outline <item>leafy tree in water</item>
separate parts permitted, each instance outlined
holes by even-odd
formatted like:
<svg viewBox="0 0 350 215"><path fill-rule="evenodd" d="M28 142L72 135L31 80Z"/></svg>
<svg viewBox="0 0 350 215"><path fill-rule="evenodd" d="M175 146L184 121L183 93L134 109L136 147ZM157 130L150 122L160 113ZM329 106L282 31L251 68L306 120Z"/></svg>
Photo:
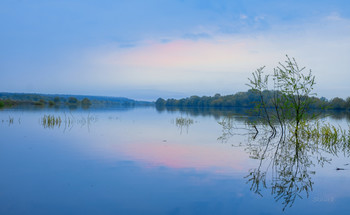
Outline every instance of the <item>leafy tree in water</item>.
<svg viewBox="0 0 350 215"><path fill-rule="evenodd" d="M328 154L336 155L341 152L348 156L350 152L350 130L345 130L340 127L320 121L311 120L307 116L311 103L317 101L313 96L313 90L315 83L315 77L311 72L299 67L294 59L288 58L283 64L281 62L273 71L271 76L263 74L264 67L259 68L253 73L253 77L249 81L248 85L260 98L257 107L258 113L264 122L261 126L268 126L272 129L262 129L262 134L251 132L252 136L248 138L248 140L245 150L249 152L250 157L259 161L257 167L250 170L248 175L245 177L250 185L253 192L262 195L262 189L271 189L271 193L277 201L281 200L283 205L283 210L292 206L297 198L308 197L313 185L312 176L316 172L311 169L317 164L322 165L331 161L325 156ZM224 119L219 123L223 128L223 135L217 139L227 141L229 137L235 135L239 129L232 124L229 118ZM336 99L331 103L340 104L340 107L344 107L346 103L343 99ZM268 91L271 86L273 90ZM256 129L256 125L252 126Z"/></svg>
<svg viewBox="0 0 350 215"><path fill-rule="evenodd" d="M304 72L305 68L306 67L300 68L293 57L292 61L287 55L287 60L285 61L286 65L279 63L278 67L274 70L274 78L276 85L277 89L281 91L281 94L283 98L285 110L287 111L288 117L290 116L294 118L295 126L295 134L297 137L299 126L301 121L306 119L306 115L312 101L309 96L317 95L311 91L313 91L315 83L315 78L310 69L308 72Z"/></svg>
<svg viewBox="0 0 350 215"><path fill-rule="evenodd" d="M300 124L306 119L307 112L312 101L309 96L317 95L312 92L315 84L315 78L310 69L307 73L304 68L306 67L300 68L294 58L292 59L287 56L287 59L284 64L280 63L274 70L272 77L273 95L271 99L264 95L264 91L268 91L271 84L270 82L270 75L263 75L264 66L258 69L253 73L253 78L249 80L249 84L246 84L254 91L260 95L260 104L258 105L258 109L263 119L271 128L274 134L276 132L275 121L280 124L282 132L285 130L287 120L291 122L294 128L294 132L297 136ZM267 101L271 101L272 105L274 111L271 112L268 107Z"/></svg>

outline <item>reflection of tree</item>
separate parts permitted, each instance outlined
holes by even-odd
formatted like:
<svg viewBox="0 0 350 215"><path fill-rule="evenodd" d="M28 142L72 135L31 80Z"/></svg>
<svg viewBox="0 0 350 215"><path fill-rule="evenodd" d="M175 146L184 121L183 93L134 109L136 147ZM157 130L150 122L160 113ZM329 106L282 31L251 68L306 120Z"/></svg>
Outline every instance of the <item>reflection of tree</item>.
<svg viewBox="0 0 350 215"><path fill-rule="evenodd" d="M259 139L260 144L256 145L248 144L247 149L250 153L251 158L258 159L260 163L258 167L249 171L249 173L246 177L251 185L251 190L260 195L261 195L261 188L268 188L267 183L267 175L271 178L270 184L271 192L276 200L283 200L284 208L288 206L292 206L296 198L304 195L308 196L309 192L312 188L313 183L311 179L310 173L314 173L308 169L314 166L312 157L309 157L310 154L317 154L322 157L315 148L305 147L295 144L295 140L288 138L282 138L276 141L271 135L269 138L263 138ZM322 162L322 158L317 161Z"/></svg>
<svg viewBox="0 0 350 215"><path fill-rule="evenodd" d="M194 107L189 108L187 107L156 107L157 112L179 113L183 115L188 115L192 117L202 116L203 117L214 117L217 121L224 117L234 117L236 121L246 122L247 121L256 121L257 119L252 110L248 108L238 108L240 107L232 108L226 108ZM321 118L329 116L330 117L337 120L345 119L350 123L350 112L346 111L322 110L310 110L310 116L317 115Z"/></svg>
<svg viewBox="0 0 350 215"><path fill-rule="evenodd" d="M317 173L312 169L317 165L323 166L326 163L331 163L330 156L335 155L341 152L346 156L350 156L350 131L346 131L329 124L322 124L317 123L308 125L302 125L302 129L300 129L298 135L295 135L293 127L284 132L279 132L278 135L272 134L267 130L258 134L253 132L256 129L252 129L245 148L250 157L258 161L257 167L250 170L246 178L251 190L262 197L264 190L270 190L273 196L276 201L282 201L284 211L286 207L291 207L298 198L308 197L313 188L312 175ZM239 131L232 120L228 118L218 123L223 127L223 135L217 139L226 140L233 135L236 135Z"/></svg>
<svg viewBox="0 0 350 215"><path fill-rule="evenodd" d="M247 116L244 119L240 116L245 116L249 113L251 113L251 109L247 108L221 108L201 107L177 107L173 106L165 107L160 107L156 106L157 111L161 113L162 112L174 113L178 113L191 116L194 117L200 116L207 117L214 117L215 119L219 119L224 116L237 116L238 121L239 119L246 120ZM252 117L253 119L256 117Z"/></svg>
<svg viewBox="0 0 350 215"><path fill-rule="evenodd" d="M250 130L249 123L250 122L245 122L244 126L236 124L238 116L230 115L232 116L223 117L219 122L218 120L218 124L222 126L222 136L221 136L217 139L220 140L222 142L227 142L230 138L231 136L236 135L249 135L254 134L253 138L254 140L258 133L255 126L252 126L252 128L255 128L254 132L251 128ZM243 133L242 133L243 129L244 130L249 132Z"/></svg>

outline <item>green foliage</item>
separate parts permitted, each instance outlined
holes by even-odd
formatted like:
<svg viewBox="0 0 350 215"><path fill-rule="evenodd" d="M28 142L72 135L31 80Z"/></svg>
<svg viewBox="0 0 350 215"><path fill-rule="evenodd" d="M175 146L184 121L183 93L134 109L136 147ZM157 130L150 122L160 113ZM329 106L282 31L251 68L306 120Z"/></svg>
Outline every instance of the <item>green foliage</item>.
<svg viewBox="0 0 350 215"><path fill-rule="evenodd" d="M56 96L56 98L55 96L53 100L55 104L59 104L60 102L60 97Z"/></svg>
<svg viewBox="0 0 350 215"><path fill-rule="evenodd" d="M347 97L346 102L346 107L349 111L350 109L350 97Z"/></svg>
<svg viewBox="0 0 350 215"><path fill-rule="evenodd" d="M279 63L279 65L274 71L273 78L275 82L275 86L281 93L283 98L277 102L283 102L286 111L289 110L290 115L294 116L295 123L298 123L304 118L310 105L312 101L309 96L317 95L313 91L315 83L315 76L313 76L310 69L308 73L304 73L305 67L301 68L300 69L294 58L290 59L287 55L287 61L286 59L285 64Z"/></svg>
<svg viewBox="0 0 350 215"><path fill-rule="evenodd" d="M62 122L62 120L60 116L56 117L53 115L44 115L44 116L41 120L41 122L44 128L49 128L60 127Z"/></svg>
<svg viewBox="0 0 350 215"><path fill-rule="evenodd" d="M316 95L313 91L315 83L315 77L310 70L306 72L305 67L300 68L294 58L287 57L286 61L280 64L274 69L272 74L266 75L264 73L265 66L259 68L252 74L252 78L249 78L249 83L247 84L251 89L246 92L239 92L233 95L222 96L216 93L213 97L207 96L200 97L196 96L177 100L175 99L166 99L159 98L156 103L157 106L176 107L247 107L249 108L257 107L259 113L272 124L276 121L281 122L285 120L284 118L293 119L298 123L303 119L305 119L307 114L310 109L325 109L326 107L339 110L350 109L350 97L346 102L338 97L329 102L324 97L320 98L315 97ZM268 109L274 109L274 113L268 112Z"/></svg>
<svg viewBox="0 0 350 215"><path fill-rule="evenodd" d="M343 98L336 97L332 99L330 103L331 108L337 110L342 110L347 108L347 102L342 99Z"/></svg>
<svg viewBox="0 0 350 215"><path fill-rule="evenodd" d="M315 144L321 145L327 149L327 152L335 154L339 150L337 149L343 150L346 148L348 153L350 152L349 145L350 137L347 133L347 131L338 126L333 125L329 123L323 123L317 122L312 124L308 123L302 125L302 129L300 129L300 136L307 142L311 142Z"/></svg>
<svg viewBox="0 0 350 215"><path fill-rule="evenodd" d="M0 101L0 108L3 108L5 105L3 101L1 99Z"/></svg>
<svg viewBox="0 0 350 215"><path fill-rule="evenodd" d="M87 109L92 105L91 101L87 98L85 98L81 101L81 105L83 109Z"/></svg>
<svg viewBox="0 0 350 215"><path fill-rule="evenodd" d="M5 108L6 107L13 107L11 106L15 105L15 101L14 101L10 99L5 99L7 100L3 100Z"/></svg>
<svg viewBox="0 0 350 215"><path fill-rule="evenodd" d="M305 119L311 104L317 99L310 97L316 95L312 92L315 84L315 76L313 76L311 70L306 73L305 71L305 67L300 68L294 58L292 59L287 56L287 59L284 64L280 63L274 70L272 77L273 84L270 83L270 75L264 75L263 71L265 67L258 68L252 75L253 75L252 79L248 79L250 88L260 96L260 103L256 108L262 119L264 121L271 127L273 133L276 132L275 122L279 123L282 132L286 130L286 122L294 124L295 130L295 134L298 135L299 124ZM270 98L265 92L269 90L271 84L273 87L273 93ZM269 106L273 106L273 111L268 111Z"/></svg>
<svg viewBox="0 0 350 215"><path fill-rule="evenodd" d="M39 106L44 106L45 105L45 101L42 99L38 100L40 101L36 101L35 100L34 105Z"/></svg>
<svg viewBox="0 0 350 215"><path fill-rule="evenodd" d="M257 109L257 114L262 120L254 124L248 123L244 133L239 135L249 134L245 151L249 152L250 158L257 160L257 167L250 169L246 178L251 190L259 195L263 195L262 189L271 189L271 194L276 201L282 201L283 210L293 205L297 198L308 197L313 188L312 175L317 173L311 169L317 164L322 166L332 160L326 157L329 153L333 156L341 153L350 156L350 130L345 130L332 124L320 122L309 114L309 109L313 107L324 107L328 103L326 99L318 99L314 97L313 90L315 83L315 78L310 71L306 72L304 68L299 68L295 60L288 57L284 64L279 64L271 76L263 73L264 67L257 69L249 81L250 90L258 101L255 105ZM229 136L236 135L241 128L236 127L232 118L226 117L217 123L222 126L223 135L217 139L227 142ZM346 107L346 102L340 98L331 100L331 103L340 104L340 108ZM212 101L219 101L219 96ZM266 129L268 125L272 129ZM241 97L242 94L235 94ZM274 88L269 91L269 87Z"/></svg>
<svg viewBox="0 0 350 215"><path fill-rule="evenodd" d="M165 106L166 102L164 99L160 98L157 99L155 104L157 105L155 106L161 107Z"/></svg>
<svg viewBox="0 0 350 215"><path fill-rule="evenodd" d="M136 101L131 99L119 97L113 97L91 96L84 96L78 95L74 96L68 95L61 95L39 94L17 93L0 93L0 98L4 103L4 107L11 107L14 105L34 105L43 106L46 104L52 105L52 100L57 106L66 105L70 108L79 108L79 100L84 100L85 98L89 100L93 105L97 107L114 106L121 106L128 107L138 105L144 106L153 105L153 102ZM83 105L83 108L90 106ZM90 104L87 101L86 104Z"/></svg>
<svg viewBox="0 0 350 215"><path fill-rule="evenodd" d="M79 102L77 98L73 97L69 97L67 103L70 105L77 105L78 103Z"/></svg>
<svg viewBox="0 0 350 215"><path fill-rule="evenodd" d="M166 107L170 108L174 107L209 108L238 108L253 108L260 104L260 96L258 92L251 89L246 92L239 92L235 94L231 95L226 95L222 96L218 94L214 96L204 96L200 97L196 96L192 96L187 98L177 99L166 99L160 98L156 100L155 104L157 108ZM331 101L327 101L325 98L321 99L314 96L311 96L306 98L310 99L309 100L309 109L331 110L334 109L334 105L331 104ZM264 97L265 104L268 109L274 109L274 103L278 100L276 99L282 100L282 95L280 91L270 90L263 90L262 93ZM350 110L350 98L349 100L349 105L346 106L346 109ZM344 109L338 109L341 110L346 110ZM305 99L304 97L301 99Z"/></svg>
<svg viewBox="0 0 350 215"><path fill-rule="evenodd" d="M91 102L88 98L84 98L81 102L82 106L90 106L92 103Z"/></svg>
<svg viewBox="0 0 350 215"><path fill-rule="evenodd" d="M256 102L258 102L258 95L252 91L246 92L241 92L231 95L222 96L219 94L212 96L201 96L203 97L196 96L192 96L188 98L178 99L180 100L173 99L169 99L165 100L160 97L156 102L156 106L177 107L220 107L218 108L225 107L254 107Z"/></svg>

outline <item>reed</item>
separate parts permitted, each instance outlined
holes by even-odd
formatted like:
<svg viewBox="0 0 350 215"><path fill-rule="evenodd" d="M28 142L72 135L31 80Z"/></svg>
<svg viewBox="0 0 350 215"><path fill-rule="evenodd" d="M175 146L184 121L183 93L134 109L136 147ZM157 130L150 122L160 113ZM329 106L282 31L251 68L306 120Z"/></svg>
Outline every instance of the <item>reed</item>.
<svg viewBox="0 0 350 215"><path fill-rule="evenodd" d="M42 124L44 128L49 128L60 127L62 122L62 120L60 116L57 116L57 117L53 115L44 115L44 116L41 120L41 124Z"/></svg>

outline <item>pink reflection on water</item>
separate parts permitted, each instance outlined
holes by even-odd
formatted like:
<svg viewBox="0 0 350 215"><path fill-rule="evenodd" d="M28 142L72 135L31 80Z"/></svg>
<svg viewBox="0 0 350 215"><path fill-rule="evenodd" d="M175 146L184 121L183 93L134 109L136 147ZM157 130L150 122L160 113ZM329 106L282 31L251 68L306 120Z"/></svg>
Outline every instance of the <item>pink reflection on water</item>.
<svg viewBox="0 0 350 215"><path fill-rule="evenodd" d="M237 172L245 172L249 163L249 159L244 151L238 148L235 148L228 145L210 144L193 144L171 143L151 143L143 143L127 144L118 149L123 151L121 152L134 160L145 162L147 167L151 167L164 166L172 168L193 168L197 170L210 170L218 173Z"/></svg>

